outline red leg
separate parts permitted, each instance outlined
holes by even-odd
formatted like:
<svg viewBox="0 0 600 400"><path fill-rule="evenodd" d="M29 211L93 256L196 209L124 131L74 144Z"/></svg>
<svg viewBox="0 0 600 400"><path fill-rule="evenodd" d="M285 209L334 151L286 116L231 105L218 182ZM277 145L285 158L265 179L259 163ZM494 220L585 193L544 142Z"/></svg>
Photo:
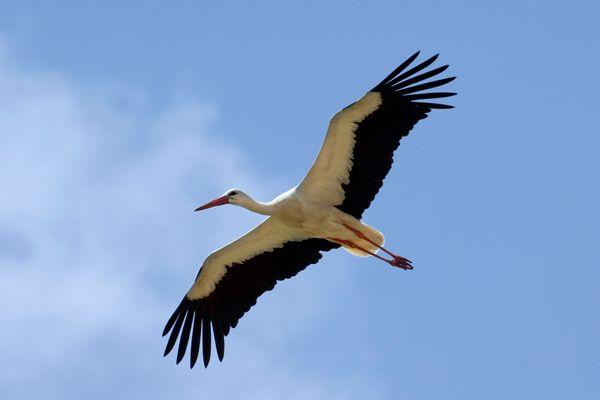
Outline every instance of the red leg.
<svg viewBox="0 0 600 400"><path fill-rule="evenodd" d="M389 255L393 258L394 265L400 267L404 269L412 269L411 261L403 257L397 255L389 251L371 240L360 231L346 224L342 225L352 232L358 237L376 246L383 251ZM373 254L370 251L369 254Z"/></svg>
<svg viewBox="0 0 600 400"><path fill-rule="evenodd" d="M333 238L326 238L329 240L349 247L357 249L364 252L393 266L401 268L406 270L413 269L412 264L411 266L410 261L400 257L389 260L380 256L361 247L353 242L341 239Z"/></svg>

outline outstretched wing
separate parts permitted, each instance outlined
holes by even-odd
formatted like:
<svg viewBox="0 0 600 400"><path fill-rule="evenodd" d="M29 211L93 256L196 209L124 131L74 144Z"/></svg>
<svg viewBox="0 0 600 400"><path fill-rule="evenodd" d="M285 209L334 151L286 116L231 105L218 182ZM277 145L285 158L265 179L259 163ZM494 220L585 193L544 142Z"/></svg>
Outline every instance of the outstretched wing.
<svg viewBox="0 0 600 400"><path fill-rule="evenodd" d="M292 277L309 265L317 262L322 257L320 253L340 246L322 239L308 239L291 230L274 217L270 217L250 232L213 253L206 259L193 285L181 302L167 323L163 332L163 336L170 333L165 352L165 356L173 349L178 339L177 364L183 359L191 337L190 367L195 365L202 345L203 360L206 368L210 360L211 352L211 339L213 336L218 356L222 362L224 354L224 337L237 325L238 321L256 302L258 297L266 291L273 289L277 281Z"/></svg>
<svg viewBox="0 0 600 400"><path fill-rule="evenodd" d="M305 194L326 204L330 204L359 219L375 197L392 165L394 152L398 146L401 138L407 135L418 121L425 118L432 109L452 108L452 106L432 102L428 100L453 96L453 92L422 92L448 84L455 77L426 81L446 70L448 65L443 66L418 74L437 59L437 55L407 70L410 65L418 56L418 51L403 63L380 83L359 100L337 113L331 120L324 143L313 165L297 189Z"/></svg>

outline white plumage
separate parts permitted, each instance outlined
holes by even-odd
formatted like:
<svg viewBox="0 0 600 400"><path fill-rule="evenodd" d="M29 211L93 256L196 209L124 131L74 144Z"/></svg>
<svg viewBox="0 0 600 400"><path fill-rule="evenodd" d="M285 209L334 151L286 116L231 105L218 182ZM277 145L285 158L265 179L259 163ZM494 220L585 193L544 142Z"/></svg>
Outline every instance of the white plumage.
<svg viewBox="0 0 600 400"><path fill-rule="evenodd" d="M231 190L196 210L201 210L224 204L233 204L270 217L248 233L209 255L203 264L194 283L167 323L163 335L171 332L164 355L171 351L179 338L177 363L183 359L191 337L190 367L196 363L201 345L205 367L209 364L213 337L219 360L224 357L224 338L261 294L273 288L278 280L289 278L321 258L321 252L342 246L351 253L360 256L373 256L401 269L413 269L410 261L394 254L383 247L384 235L360 221L362 214L374 198L392 164L393 154L403 136L407 135L414 125L434 108L452 108L448 105L419 101L451 96L456 93L443 92L423 93L427 89L436 88L452 81L453 77L420 83L446 70L447 65L416 75L436 60L437 55L410 69L406 70L417 57L417 53L408 59L361 99L340 111L331 119L324 143L312 167L300 184L268 203L257 202L240 190ZM385 252L389 258L377 254L378 250Z"/></svg>

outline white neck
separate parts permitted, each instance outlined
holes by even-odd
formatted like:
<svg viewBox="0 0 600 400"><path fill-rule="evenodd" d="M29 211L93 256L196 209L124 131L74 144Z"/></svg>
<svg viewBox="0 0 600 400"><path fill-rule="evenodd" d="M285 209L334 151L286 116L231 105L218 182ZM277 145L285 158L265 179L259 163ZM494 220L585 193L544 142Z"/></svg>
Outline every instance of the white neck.
<svg viewBox="0 0 600 400"><path fill-rule="evenodd" d="M240 206L249 210L256 213L264 215L272 215L274 211L273 207L268 204L256 201L249 197L248 197L239 203L239 207Z"/></svg>

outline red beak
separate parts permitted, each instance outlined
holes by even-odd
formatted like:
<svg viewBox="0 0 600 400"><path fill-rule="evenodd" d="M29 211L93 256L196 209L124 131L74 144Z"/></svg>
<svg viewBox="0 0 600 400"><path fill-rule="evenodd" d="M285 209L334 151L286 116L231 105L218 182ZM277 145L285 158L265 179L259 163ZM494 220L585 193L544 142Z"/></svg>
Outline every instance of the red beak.
<svg viewBox="0 0 600 400"><path fill-rule="evenodd" d="M218 206L230 203L228 202L228 196L222 196L211 201L195 209L194 211L199 211Z"/></svg>

